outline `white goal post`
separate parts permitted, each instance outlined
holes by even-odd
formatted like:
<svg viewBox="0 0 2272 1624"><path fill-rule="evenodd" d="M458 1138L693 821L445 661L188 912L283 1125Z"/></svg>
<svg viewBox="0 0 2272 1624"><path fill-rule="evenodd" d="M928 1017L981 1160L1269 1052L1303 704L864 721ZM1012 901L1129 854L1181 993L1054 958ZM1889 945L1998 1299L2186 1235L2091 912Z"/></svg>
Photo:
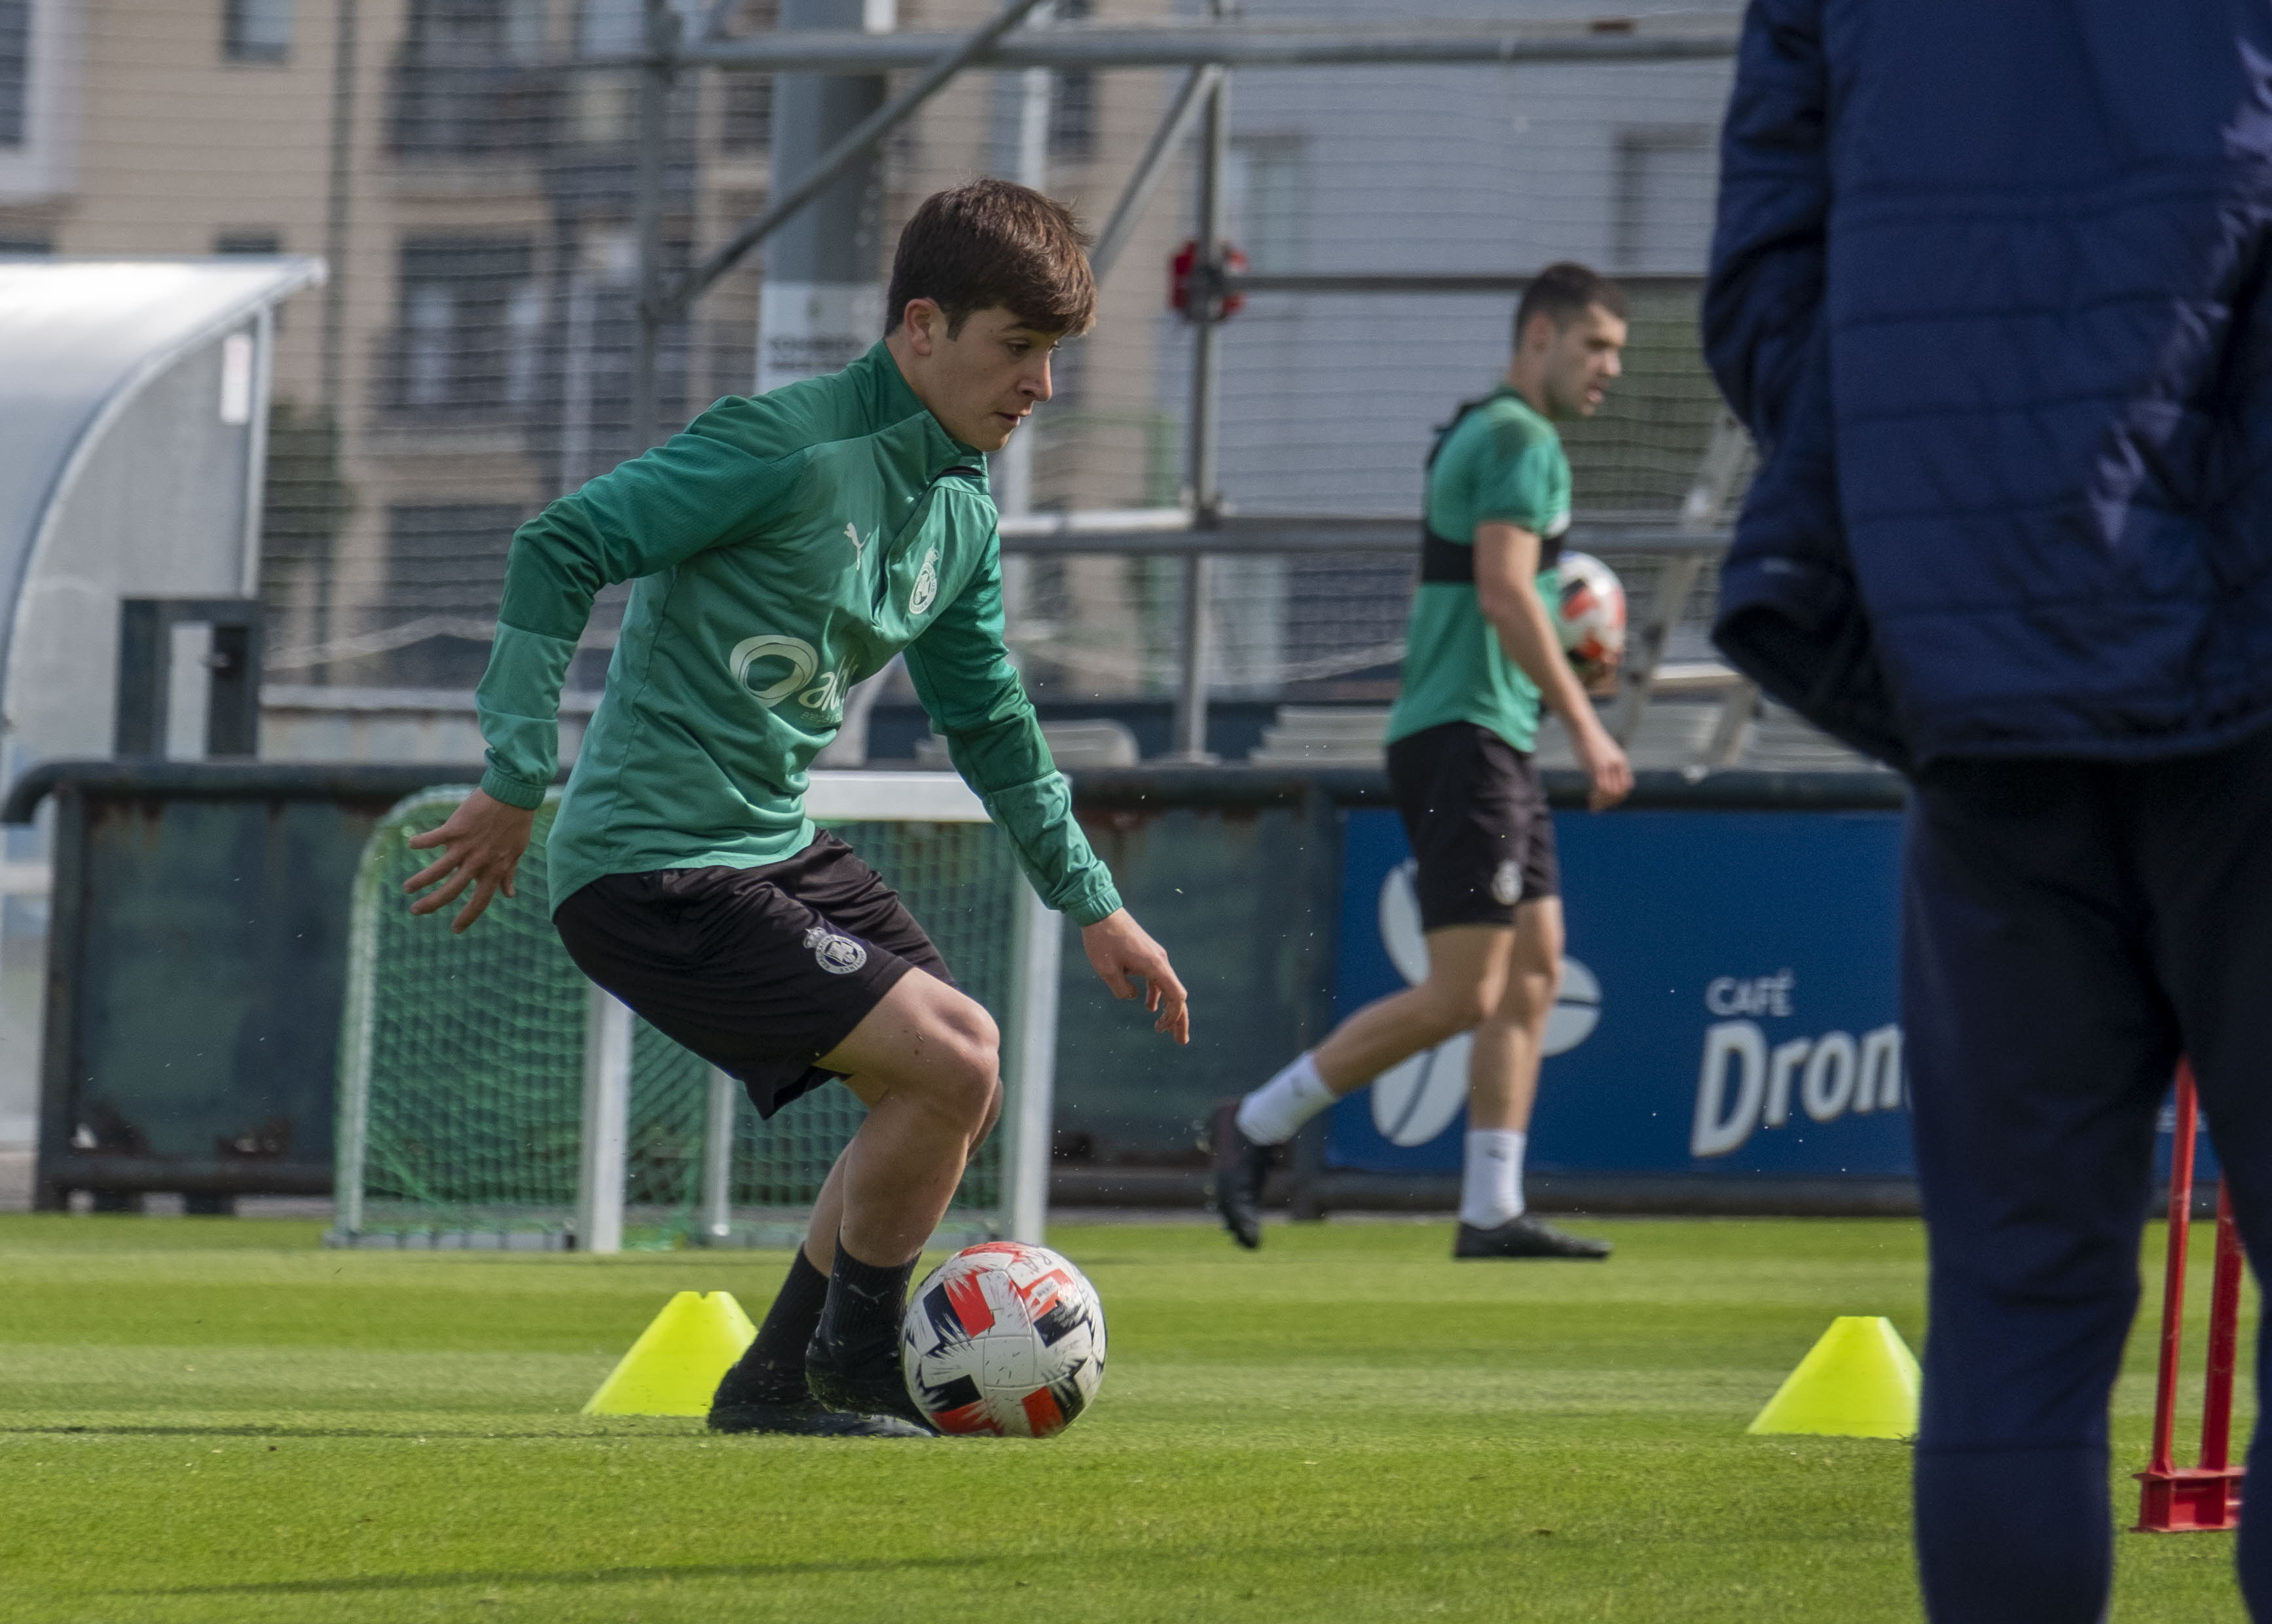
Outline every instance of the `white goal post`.
<svg viewBox="0 0 2272 1624"><path fill-rule="evenodd" d="M564 1246L602 1254L623 1250L629 1230L656 1227L654 1182L657 1138L669 1139L684 1169L665 1229L697 1245L788 1241L795 1228L778 1209L755 1223L741 1216L735 1195L754 1120L737 1081L706 1066L690 1094L687 1055L574 972L550 932L541 836L558 798L548 797L515 899L493 902L498 917L455 939L437 919L408 920L396 884L415 859L402 844L407 833L438 823L467 791L463 786L422 792L394 808L375 830L358 873L341 1051L335 1244L443 1249ZM942 1231L1040 1242L1046 1227L1062 921L1017 874L978 797L952 773L853 771L813 773L805 807L815 822L867 836L872 861L923 919L926 907L999 922L963 931L957 977L990 992L1001 1031L1005 1104L984 1171L991 1196L977 1212L964 1201ZM549 1184L485 1171L501 1131L452 1128L484 1104L464 1096L492 1096L509 1161L515 1148L572 1130L573 1200L557 1171ZM467 1001L478 1016L514 1011L546 1040L468 1060L447 1053L451 999ZM806 1187L848 1128L840 1111L834 1128L799 1134L794 1151ZM666 1070L677 1081L671 1134L634 1108ZM581 1033L562 1034L564 998L581 1002Z"/></svg>

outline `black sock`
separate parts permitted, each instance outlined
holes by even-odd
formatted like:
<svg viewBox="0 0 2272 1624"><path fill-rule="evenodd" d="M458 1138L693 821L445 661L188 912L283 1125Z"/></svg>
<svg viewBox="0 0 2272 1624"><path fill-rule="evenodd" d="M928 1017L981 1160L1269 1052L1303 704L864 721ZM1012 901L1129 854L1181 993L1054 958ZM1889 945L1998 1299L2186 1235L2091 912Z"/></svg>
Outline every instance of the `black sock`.
<svg viewBox="0 0 2272 1624"><path fill-rule="evenodd" d="M896 1354L908 1288L916 1261L895 1266L874 1266L852 1256L840 1237L818 1333L820 1339L840 1350L848 1362L857 1365Z"/></svg>
<svg viewBox="0 0 2272 1624"><path fill-rule="evenodd" d="M819 1321L830 1280L811 1262L801 1246L752 1344L722 1381L714 1403L788 1403L808 1396L803 1368L806 1348Z"/></svg>

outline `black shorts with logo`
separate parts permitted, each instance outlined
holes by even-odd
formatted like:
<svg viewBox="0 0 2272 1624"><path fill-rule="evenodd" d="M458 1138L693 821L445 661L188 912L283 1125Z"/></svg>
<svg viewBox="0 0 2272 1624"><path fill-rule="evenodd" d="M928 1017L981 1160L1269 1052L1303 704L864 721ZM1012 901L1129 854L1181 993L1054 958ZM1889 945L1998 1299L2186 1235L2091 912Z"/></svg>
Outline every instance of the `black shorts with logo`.
<svg viewBox="0 0 2272 1624"><path fill-rule="evenodd" d="M676 1042L741 1081L762 1118L841 1074L818 1066L912 968L953 982L944 960L898 896L841 838L824 832L806 849L784 862L748 869L717 866L605 876L579 889L556 909L553 921L570 954L586 975Z"/></svg>
<svg viewBox="0 0 2272 1624"><path fill-rule="evenodd" d="M1416 864L1416 891L1424 931L1463 924L1512 924L1518 906L1558 894L1558 867L1551 816L1531 757L1480 725L1462 722L1440 724L1398 739L1387 747L1388 780Z"/></svg>

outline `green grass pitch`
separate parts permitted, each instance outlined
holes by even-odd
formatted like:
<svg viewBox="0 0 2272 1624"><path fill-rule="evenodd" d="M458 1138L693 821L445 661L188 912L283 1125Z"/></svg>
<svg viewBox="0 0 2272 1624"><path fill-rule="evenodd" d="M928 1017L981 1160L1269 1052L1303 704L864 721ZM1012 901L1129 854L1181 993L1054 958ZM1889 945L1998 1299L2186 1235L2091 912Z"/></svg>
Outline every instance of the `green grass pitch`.
<svg viewBox="0 0 2272 1624"><path fill-rule="evenodd" d="M38 1216L0 1219L0 1620L141 1624L449 1620L874 1620L1005 1616L1056 1620L1869 1620L1917 1617L1906 1537L1907 1447L1895 1442L1745 1436L1743 1426L1835 1313L1888 1313L1914 1344L1921 1339L1922 1242L1916 1225L1895 1221L1602 1222L1619 1249L1608 1265L1451 1263L1444 1224L1343 1222L1274 1229L1258 1256L1197 1225L1058 1227L1051 1239L1093 1276L1109 1308L1112 1358L1097 1407L1058 1441L869 1442L707 1438L695 1421L579 1419L578 1407L672 1291L728 1288L760 1315L783 1266L780 1254L652 1254L603 1259L324 1253L311 1224ZM2227 1536L2122 1537L2118 1620L2238 1620ZM2118 1396L2119 1472L2142 1464L2154 1348L2147 1323ZM2206 1302L2207 1234L2199 1236L2193 1303Z"/></svg>

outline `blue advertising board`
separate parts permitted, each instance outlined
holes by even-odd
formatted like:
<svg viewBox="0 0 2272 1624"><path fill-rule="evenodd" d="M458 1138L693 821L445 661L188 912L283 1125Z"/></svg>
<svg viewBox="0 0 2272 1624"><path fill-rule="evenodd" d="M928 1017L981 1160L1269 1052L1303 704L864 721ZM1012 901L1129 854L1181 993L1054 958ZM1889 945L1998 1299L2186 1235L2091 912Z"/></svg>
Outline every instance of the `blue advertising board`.
<svg viewBox="0 0 2272 1624"><path fill-rule="evenodd" d="M1528 1161L1538 1171L1903 1176L1913 1172L1896 998L1898 812L1655 812L1557 815L1568 939L1566 984L1551 1022ZM1468 1039L1462 1036L1393 1070L1334 1108L1326 1152L1329 1166L1386 1172L1454 1171L1461 1163ZM1401 827L1393 812L1354 809L1347 816L1335 1001L1342 1014L1424 977L1426 967Z"/></svg>

